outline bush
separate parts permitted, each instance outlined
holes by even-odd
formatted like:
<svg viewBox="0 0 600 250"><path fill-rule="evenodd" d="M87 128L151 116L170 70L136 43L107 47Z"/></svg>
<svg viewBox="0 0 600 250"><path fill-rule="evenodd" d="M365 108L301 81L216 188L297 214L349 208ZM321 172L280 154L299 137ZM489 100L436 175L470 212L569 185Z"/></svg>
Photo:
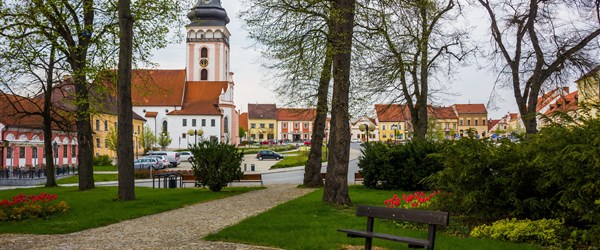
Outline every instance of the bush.
<svg viewBox="0 0 600 250"><path fill-rule="evenodd" d="M241 163L243 159L243 155L234 145L205 141L192 146L189 149L193 155L192 168L197 180L200 180L202 186L208 186L211 191L218 192L230 182L238 180L242 177L243 173L240 168Z"/></svg>
<svg viewBox="0 0 600 250"><path fill-rule="evenodd" d="M559 234L564 222L558 219L545 219L530 221L532 220L518 220L515 218L496 221L491 226L485 225L479 226L473 229L470 234L471 237L489 238L494 239L518 242L537 243L535 244L557 246L561 241Z"/></svg>
<svg viewBox="0 0 600 250"><path fill-rule="evenodd" d="M93 165L96 166L113 166L113 162L111 158L107 155L101 155L99 156L95 156L93 159Z"/></svg>
<svg viewBox="0 0 600 250"><path fill-rule="evenodd" d="M428 157L429 154L438 152L441 148L441 144L422 140L412 140L405 144L391 145L380 143L372 143L364 144L363 155L360 157L358 165L364 177L364 185L369 188L390 189L417 190L424 190L428 187L420 181L427 177L439 171L444 167L436 160Z"/></svg>

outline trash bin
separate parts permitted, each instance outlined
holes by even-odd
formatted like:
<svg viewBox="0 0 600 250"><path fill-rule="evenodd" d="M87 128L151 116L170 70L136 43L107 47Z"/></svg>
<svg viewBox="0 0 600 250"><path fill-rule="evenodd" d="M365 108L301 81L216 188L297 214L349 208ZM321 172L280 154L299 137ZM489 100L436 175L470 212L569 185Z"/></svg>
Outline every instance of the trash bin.
<svg viewBox="0 0 600 250"><path fill-rule="evenodd" d="M177 184L177 180L176 175L169 175L168 182L169 188L176 188Z"/></svg>
<svg viewBox="0 0 600 250"><path fill-rule="evenodd" d="M255 171L255 164L251 164L251 170L252 172Z"/></svg>

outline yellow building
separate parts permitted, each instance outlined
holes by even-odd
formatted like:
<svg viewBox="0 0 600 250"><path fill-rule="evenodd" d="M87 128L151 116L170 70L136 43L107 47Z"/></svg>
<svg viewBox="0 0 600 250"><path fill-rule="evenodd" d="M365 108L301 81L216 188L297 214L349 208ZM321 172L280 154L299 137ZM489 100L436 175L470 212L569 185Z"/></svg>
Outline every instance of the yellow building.
<svg viewBox="0 0 600 250"><path fill-rule="evenodd" d="M375 104L376 118L377 128L379 136L379 141L403 141L408 139L407 136L410 132L410 130L407 126L410 119L410 113L405 105L395 104Z"/></svg>
<svg viewBox="0 0 600 250"><path fill-rule="evenodd" d="M477 137L488 137L487 129L487 119L488 121L487 111L484 104L453 104L452 107L457 115L458 117L458 134L461 136L466 136L466 132L468 129L472 129Z"/></svg>
<svg viewBox="0 0 600 250"><path fill-rule="evenodd" d="M428 131L429 134L435 135L436 139L453 139L457 133L458 129L458 116L454 111L452 107L433 107L429 106L428 109L428 119L433 122L435 122L435 125L432 131Z"/></svg>
<svg viewBox="0 0 600 250"><path fill-rule="evenodd" d="M578 87L577 100L579 108L580 107L590 108L591 110L590 115L593 117L597 117L600 115L600 111L597 106L600 102L600 84L598 80L600 76L599 72L600 70L600 66L598 66L577 80L575 81Z"/></svg>
<svg viewBox="0 0 600 250"><path fill-rule="evenodd" d="M248 104L248 133L247 137L249 141L255 141L259 142L267 140L274 140L280 138L276 138L277 130L277 109L275 104Z"/></svg>
<svg viewBox="0 0 600 250"><path fill-rule="evenodd" d="M116 158L116 152L109 149L108 137L112 130L117 131L118 117L116 114L98 114L92 116L92 123L94 154L96 156L103 155L107 155L112 158ZM146 120L135 113L133 115L133 132L134 154L136 156L143 154L143 149L141 143L141 137L143 133L143 126Z"/></svg>

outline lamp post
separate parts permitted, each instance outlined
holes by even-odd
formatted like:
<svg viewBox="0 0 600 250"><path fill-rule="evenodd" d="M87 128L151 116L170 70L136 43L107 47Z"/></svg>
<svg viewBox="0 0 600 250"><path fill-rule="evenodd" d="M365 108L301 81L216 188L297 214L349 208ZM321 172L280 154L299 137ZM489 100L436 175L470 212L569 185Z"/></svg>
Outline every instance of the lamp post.
<svg viewBox="0 0 600 250"><path fill-rule="evenodd" d="M55 140L52 145L53 145L53 149L54 165L56 168L58 153L58 144Z"/></svg>
<svg viewBox="0 0 600 250"><path fill-rule="evenodd" d="M366 140L367 145L369 141L369 125L367 124L365 124Z"/></svg>
<svg viewBox="0 0 600 250"><path fill-rule="evenodd" d="M395 124L394 123L391 127L394 131L394 140L395 138L394 143L395 144L397 144L397 130L398 126Z"/></svg>
<svg viewBox="0 0 600 250"><path fill-rule="evenodd" d="M138 145L137 134L135 131L134 134L133 133L135 139L134 143L135 151L136 159L138 159Z"/></svg>
<svg viewBox="0 0 600 250"><path fill-rule="evenodd" d="M8 148L9 144L9 142L8 141L3 139L1 144L0 145L0 169L4 169L5 166L4 165L5 160L4 157L4 148Z"/></svg>
<svg viewBox="0 0 600 250"><path fill-rule="evenodd" d="M195 144L197 144L197 138L198 130L196 129L194 130L195 140Z"/></svg>

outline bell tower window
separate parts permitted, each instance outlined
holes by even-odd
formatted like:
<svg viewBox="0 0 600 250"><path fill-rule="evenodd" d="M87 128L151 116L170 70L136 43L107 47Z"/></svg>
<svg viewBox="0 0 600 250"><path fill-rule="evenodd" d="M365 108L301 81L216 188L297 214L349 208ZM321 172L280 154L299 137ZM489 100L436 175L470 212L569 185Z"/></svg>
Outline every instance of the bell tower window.
<svg viewBox="0 0 600 250"><path fill-rule="evenodd" d="M206 69L202 69L201 72L200 76L200 80L208 80L208 70Z"/></svg>
<svg viewBox="0 0 600 250"><path fill-rule="evenodd" d="M207 58L208 56L208 49L206 48L202 48L201 50L200 57L203 58Z"/></svg>

